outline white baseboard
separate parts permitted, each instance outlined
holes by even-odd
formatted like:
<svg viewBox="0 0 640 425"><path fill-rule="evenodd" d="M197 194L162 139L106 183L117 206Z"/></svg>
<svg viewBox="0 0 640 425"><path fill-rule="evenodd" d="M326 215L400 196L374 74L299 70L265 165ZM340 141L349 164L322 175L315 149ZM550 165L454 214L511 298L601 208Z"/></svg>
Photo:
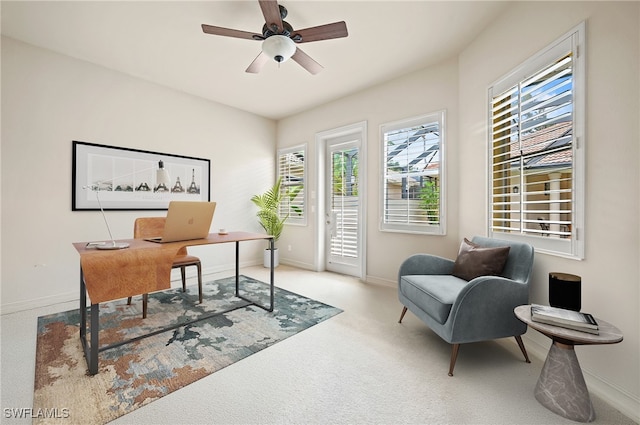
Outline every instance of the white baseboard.
<svg viewBox="0 0 640 425"><path fill-rule="evenodd" d="M394 280L390 280L374 276L368 275L367 274L365 282L368 283L376 284L384 286L393 288L397 288L397 282Z"/></svg>
<svg viewBox="0 0 640 425"><path fill-rule="evenodd" d="M313 264L292 260L286 259L281 256L279 260L280 264L286 265L302 269L311 271L315 271L315 268Z"/></svg>
<svg viewBox="0 0 640 425"><path fill-rule="evenodd" d="M230 264L226 264L220 265L213 267L206 267L202 269L203 278L208 275L225 272L231 272L235 273L235 262ZM250 261L241 262L239 265L240 268L249 267L258 265L262 265L262 260L254 260ZM197 277L195 269L192 268L191 274L187 273L187 278L191 278L195 279ZM172 278L172 282L180 279L179 277L177 278Z"/></svg>
<svg viewBox="0 0 640 425"><path fill-rule="evenodd" d="M597 396L636 422L640 424L640 399L593 373L588 369L583 368L583 373L589 392ZM523 338L526 342L527 351L532 355L543 361L545 360L549 349L549 345L542 345L537 341L529 337L525 334Z"/></svg>
<svg viewBox="0 0 640 425"><path fill-rule="evenodd" d="M9 314L48 306L71 301L79 301L79 287L78 290L59 294L53 296L34 298L25 301L3 304L0 307L1 315Z"/></svg>

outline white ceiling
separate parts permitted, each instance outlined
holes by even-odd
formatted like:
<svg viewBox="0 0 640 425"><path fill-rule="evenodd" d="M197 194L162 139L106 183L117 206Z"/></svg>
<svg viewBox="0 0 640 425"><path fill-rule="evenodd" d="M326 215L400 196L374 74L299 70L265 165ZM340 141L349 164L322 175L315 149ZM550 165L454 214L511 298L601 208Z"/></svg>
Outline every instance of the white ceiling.
<svg viewBox="0 0 640 425"><path fill-rule="evenodd" d="M302 50L324 66L322 73L311 75L292 60L282 64L268 63L259 75L243 72L260 51L260 42L204 34L200 28L202 23L260 33L264 20L257 0L235 1L143 1L133 2L111 1L1 1L3 35L201 97L273 119L279 119L439 62L456 54L510 4L505 1L318 1L280 0L290 13L286 19L295 30L345 20L350 35L346 38L299 44Z"/></svg>

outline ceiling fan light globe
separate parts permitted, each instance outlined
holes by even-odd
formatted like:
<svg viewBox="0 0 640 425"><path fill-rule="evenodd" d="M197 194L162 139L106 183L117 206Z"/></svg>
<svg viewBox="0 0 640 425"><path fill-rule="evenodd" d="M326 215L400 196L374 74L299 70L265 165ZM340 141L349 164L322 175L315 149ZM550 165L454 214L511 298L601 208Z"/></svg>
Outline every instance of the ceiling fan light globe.
<svg viewBox="0 0 640 425"><path fill-rule="evenodd" d="M292 57L296 50L295 42L288 37L281 35L272 35L263 41L262 46L262 51L270 58L279 63L285 62L287 60Z"/></svg>

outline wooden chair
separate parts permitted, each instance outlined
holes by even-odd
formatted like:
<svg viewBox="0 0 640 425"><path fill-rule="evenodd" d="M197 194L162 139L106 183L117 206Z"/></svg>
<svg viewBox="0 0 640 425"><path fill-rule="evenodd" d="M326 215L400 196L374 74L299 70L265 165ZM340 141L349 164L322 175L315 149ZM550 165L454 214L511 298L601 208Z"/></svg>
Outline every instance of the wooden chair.
<svg viewBox="0 0 640 425"><path fill-rule="evenodd" d="M186 266L197 266L199 298L199 303L203 302L202 284L201 262L199 258L188 254L186 247L182 247L178 252L173 262L172 268L180 268L181 272L183 292L186 292ZM165 217L140 217L135 220L134 225L134 238L143 238L154 237L162 235L166 219ZM148 294L143 294L143 318L147 318L147 308ZM130 305L132 301L132 297L128 297L128 304Z"/></svg>

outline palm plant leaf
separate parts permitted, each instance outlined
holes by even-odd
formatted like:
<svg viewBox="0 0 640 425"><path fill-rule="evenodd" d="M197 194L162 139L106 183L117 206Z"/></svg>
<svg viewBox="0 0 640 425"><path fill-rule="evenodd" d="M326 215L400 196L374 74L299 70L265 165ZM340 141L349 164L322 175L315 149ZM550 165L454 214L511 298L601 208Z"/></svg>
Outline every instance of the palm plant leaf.
<svg viewBox="0 0 640 425"><path fill-rule="evenodd" d="M289 216L280 217L279 212L279 208L283 195L280 190L281 182L281 177L276 182L273 187L269 189L261 195L254 195L250 200L260 209L257 213L260 223L268 235L274 236L274 241L278 240L282 232L284 223Z"/></svg>

